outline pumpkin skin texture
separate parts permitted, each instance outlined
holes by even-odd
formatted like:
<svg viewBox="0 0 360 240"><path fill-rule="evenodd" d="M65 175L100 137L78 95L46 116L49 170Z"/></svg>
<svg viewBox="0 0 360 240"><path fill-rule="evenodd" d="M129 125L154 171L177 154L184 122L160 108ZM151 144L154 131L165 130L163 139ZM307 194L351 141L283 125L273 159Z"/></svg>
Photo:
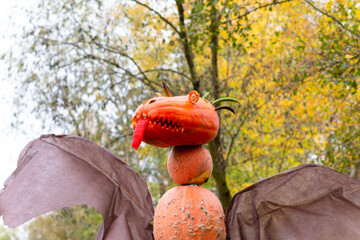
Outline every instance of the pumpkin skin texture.
<svg viewBox="0 0 360 240"><path fill-rule="evenodd" d="M203 98L199 98L196 102L193 103L189 101L188 96L178 96L174 97L156 97L149 100L138 107L132 120L133 129L135 130L134 135L142 137L142 141L148 144L160 147L168 147L182 145L200 145L211 141L216 137L219 127L219 117L212 104ZM145 120L149 121L144 129L137 129L138 122ZM133 146L136 150L140 143L139 139L133 139Z"/></svg>
<svg viewBox="0 0 360 240"><path fill-rule="evenodd" d="M196 186L177 186L166 192L159 201L154 214L154 234L155 240L204 239L211 240L226 239L226 234L223 209L219 200L212 192L204 188Z"/></svg>
<svg viewBox="0 0 360 240"><path fill-rule="evenodd" d="M170 152L167 162L167 166L170 177L179 185L187 185L191 184L200 185L206 182L210 177L212 173L213 168L213 164L211 156L209 152L205 147L201 145L195 146L175 146Z"/></svg>

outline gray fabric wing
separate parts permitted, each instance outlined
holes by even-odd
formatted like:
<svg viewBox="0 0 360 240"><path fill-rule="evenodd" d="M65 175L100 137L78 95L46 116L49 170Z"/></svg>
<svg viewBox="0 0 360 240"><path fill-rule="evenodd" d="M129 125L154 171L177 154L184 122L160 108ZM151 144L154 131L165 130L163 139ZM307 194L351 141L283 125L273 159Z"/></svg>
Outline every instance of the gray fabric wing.
<svg viewBox="0 0 360 240"><path fill-rule="evenodd" d="M44 135L29 143L20 154L17 168L7 180L4 189L0 190L0 213L3 217L4 223L10 227L16 227L35 217L54 210L81 204L85 204L95 207L103 215L103 222L96 239L119 239L119 235L123 239L153 239L152 229L153 211L152 200L145 181L124 162L107 150L87 139L75 136L68 136Z"/></svg>
<svg viewBox="0 0 360 240"><path fill-rule="evenodd" d="M234 196L229 206L226 217L227 239L240 240L277 240L306 239L349 240L360 239L360 181L323 166L312 164L305 164L261 181L241 191Z"/></svg>

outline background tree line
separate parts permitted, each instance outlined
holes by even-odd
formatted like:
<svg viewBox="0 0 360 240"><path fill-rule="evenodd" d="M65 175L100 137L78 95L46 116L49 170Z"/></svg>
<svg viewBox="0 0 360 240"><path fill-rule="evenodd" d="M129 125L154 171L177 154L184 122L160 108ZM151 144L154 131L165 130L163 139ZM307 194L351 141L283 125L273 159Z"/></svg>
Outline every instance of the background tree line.
<svg viewBox="0 0 360 240"><path fill-rule="evenodd" d="M360 5L356 0L322 1L299 0L267 1L208 0L136 1L63 0L59 1L40 1L36 9L29 13L30 24L25 26L22 37L17 39L19 48L2 57L9 65L9 77L16 80L18 85L18 117L26 104L25 99L30 96L37 105L32 111L45 123L63 128L64 132L86 137L107 148L120 157L142 176L146 177L155 203L167 190L175 185L167 174L166 165L168 150L145 145L134 151L131 147L132 135L131 118L137 106L157 92L161 92L162 80L179 95L185 95L193 88L202 94L209 90L209 100L228 95L239 100L235 114L221 112L221 125L218 136L207 145L212 155L214 164L213 178L204 186L217 193L225 210L233 194L262 178L267 177L302 163L312 162L328 166L355 177L359 177L360 115L359 99L360 53ZM57 238L64 235L64 239L92 239L99 225L102 219L88 207L78 207L73 209L62 210L34 221L30 227L31 239L40 239L51 231L53 224L61 225ZM79 231L67 230L69 224L74 226L80 225ZM91 218L87 223L80 219L87 215Z"/></svg>

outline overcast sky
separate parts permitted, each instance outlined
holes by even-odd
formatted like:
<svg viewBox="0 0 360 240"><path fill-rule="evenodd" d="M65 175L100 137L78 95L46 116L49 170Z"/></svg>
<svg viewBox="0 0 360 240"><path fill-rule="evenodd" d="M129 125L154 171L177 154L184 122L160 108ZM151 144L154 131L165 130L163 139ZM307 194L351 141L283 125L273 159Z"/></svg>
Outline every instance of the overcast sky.
<svg viewBox="0 0 360 240"><path fill-rule="evenodd" d="M0 150L1 154L0 163L0 189L3 188L3 185L8 176L15 170L18 156L27 143L33 139L38 137L41 132L40 124L32 115L28 116L26 123L17 130L11 127L11 124L14 119L13 114L14 107L12 103L14 95L14 86L12 80L7 78L6 66L2 60L0 60ZM27 23L27 19L24 10L35 6L34 3L37 0L0 0L0 56L11 48L12 42L11 35L22 30L22 25ZM26 234L24 228L20 227L17 234L20 239L26 239ZM0 217L0 225L2 225L2 217Z"/></svg>
<svg viewBox="0 0 360 240"><path fill-rule="evenodd" d="M40 133L40 125L33 116L28 116L26 124L18 130L11 127L11 122L14 120L13 115L13 111L14 107L12 103L14 95L14 88L12 79L8 79L6 71L6 66L3 61L0 61L0 134L0 150L1 154L0 165L0 188L2 188L4 182L16 167L17 158L20 152L27 143L34 138L38 137ZM0 54L9 51L12 43L11 39L11 35L22 30L22 27L27 21L26 15L24 9L34 7L36 0L14 0L10 1L2 0L0 2Z"/></svg>

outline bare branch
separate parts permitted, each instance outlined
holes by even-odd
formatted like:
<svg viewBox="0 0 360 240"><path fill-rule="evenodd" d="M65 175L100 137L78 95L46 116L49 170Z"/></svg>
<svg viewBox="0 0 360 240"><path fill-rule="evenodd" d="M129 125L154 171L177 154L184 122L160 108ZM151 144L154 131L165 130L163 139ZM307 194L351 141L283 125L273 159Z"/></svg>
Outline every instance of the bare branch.
<svg viewBox="0 0 360 240"><path fill-rule="evenodd" d="M88 53L86 50L76 43L72 42L59 41L50 39L43 39L53 44L64 45L68 45L76 48L83 52L84 56L85 57L77 59L78 61L87 59L91 59L103 62L113 66L116 68L123 70L125 72L130 76L136 79L140 80L154 91L156 91L156 87L154 86L160 86L160 83L158 83L154 81L149 79L140 67L133 58L126 54L110 47L106 47L94 41L90 42L87 43L90 44L94 44L98 47L109 52L113 53L118 54L129 59L136 67L140 73L143 77L143 80L136 76L139 74L135 74L120 65L116 62L111 60L111 59L102 58L93 54Z"/></svg>
<svg viewBox="0 0 360 240"><path fill-rule="evenodd" d="M59 64L61 63L57 62L54 64L50 64L50 69L53 68L61 69L72 65L75 63L81 62L86 59L86 57L82 57L80 58L74 59L72 62L64 64Z"/></svg>
<svg viewBox="0 0 360 240"><path fill-rule="evenodd" d="M147 86L148 84L151 88L150 84L151 85L150 83L152 83L156 85L161 86L161 84L154 81L150 80L142 69L137 63L134 58L133 58L127 54L114 48L107 46L105 46L97 42L93 41L92 41L95 45L102 49L112 53L118 54L130 60L135 66L138 70L139 72L148 83ZM134 76L137 75L139 74L134 74Z"/></svg>
<svg viewBox="0 0 360 240"><path fill-rule="evenodd" d="M155 69L150 69L142 71L145 73L150 72L160 72L162 71L167 72L171 72L179 75L191 81L192 81L192 79L184 73L182 72L177 71L172 69L162 68L159 68Z"/></svg>
<svg viewBox="0 0 360 240"><path fill-rule="evenodd" d="M215 4L212 4L210 12L210 21L211 19L210 28L210 37L211 59L211 80L214 90L213 94L214 94L215 99L219 98L221 89L220 88L220 84L218 74L218 56L219 38L219 34L218 27L219 29L218 14L219 14Z"/></svg>
<svg viewBox="0 0 360 240"><path fill-rule="evenodd" d="M308 4L312 7L312 8L331 19L334 21L346 31L351 33L353 35L358 39L360 39L360 36L348 28L337 19L333 16L327 13L316 7L313 3L308 0L303 0Z"/></svg>
<svg viewBox="0 0 360 240"><path fill-rule="evenodd" d="M191 47L191 45L188 40L186 28L185 23L185 19L184 8L181 0L176 0L179 16L180 31L180 35L181 41L183 45L184 50L184 54L187 61L194 89L195 90L199 91L200 83L199 79L198 79L194 61L194 56Z"/></svg>
<svg viewBox="0 0 360 240"><path fill-rule="evenodd" d="M185 21L184 10L182 2L177 0L176 2L178 10L179 16L179 18L180 30L179 30L167 19L163 16L157 11L149 6L137 0L131 0L134 2L144 7L149 10L155 14L175 31L180 37L184 50L184 54L188 64L191 77L192 78L190 78L186 76L186 78L190 80L193 84L195 90L199 90L200 82L199 82L195 68L194 57L191 49L191 45L188 40L185 24ZM139 71L143 73L145 72L143 71Z"/></svg>
<svg viewBox="0 0 360 240"><path fill-rule="evenodd" d="M250 114L247 110L247 114L241 119L241 121L237 127L237 128L234 134L230 134L230 133L228 134L232 136L231 137L229 145L227 149L226 158L225 160L228 164L235 140L238 136L241 130L241 129L245 123L248 118Z"/></svg>
<svg viewBox="0 0 360 240"><path fill-rule="evenodd" d="M152 84L159 85L158 83L152 80L151 80L146 77L142 79L138 78L137 75L133 73L121 66L117 63L108 59L99 57L91 54L88 54L87 57L96 60L101 61L108 64L113 66L124 71L129 75L134 78L140 80L144 83L149 87L150 87L152 91L156 91L156 88ZM143 74L141 75L145 76L147 75Z"/></svg>
<svg viewBox="0 0 360 240"><path fill-rule="evenodd" d="M157 15L162 20L167 24L179 35L180 35L180 33L178 29L168 20L164 17L157 11L149 6L136 0L131 0L134 2L146 8Z"/></svg>
<svg viewBox="0 0 360 240"><path fill-rule="evenodd" d="M152 83L158 86L161 86L161 84L156 82L149 79L142 69L137 63L134 58L133 58L126 53L110 46L106 45L104 45L94 40L97 39L93 37L86 31L82 31L92 40L87 44L94 44L99 48L106 51L120 55L130 60L135 66L143 77L148 83L144 83L147 84L150 88L154 89L154 87L150 85ZM133 74L133 76L137 75L139 74Z"/></svg>
<svg viewBox="0 0 360 240"><path fill-rule="evenodd" d="M225 0L224 4L223 2L223 7L220 11L219 9L219 14L217 20L218 21L220 21L221 18L224 14L228 6L228 4L229 0Z"/></svg>
<svg viewBox="0 0 360 240"><path fill-rule="evenodd" d="M247 11L243 14L235 18L231 19L229 19L220 23L220 25L228 23L235 20L238 20L245 17L251 13L263 8L265 8L277 5L288 2L292 1L294 0L286 0L282 1L278 1L280 2L274 1L275 2L265 4Z"/></svg>

